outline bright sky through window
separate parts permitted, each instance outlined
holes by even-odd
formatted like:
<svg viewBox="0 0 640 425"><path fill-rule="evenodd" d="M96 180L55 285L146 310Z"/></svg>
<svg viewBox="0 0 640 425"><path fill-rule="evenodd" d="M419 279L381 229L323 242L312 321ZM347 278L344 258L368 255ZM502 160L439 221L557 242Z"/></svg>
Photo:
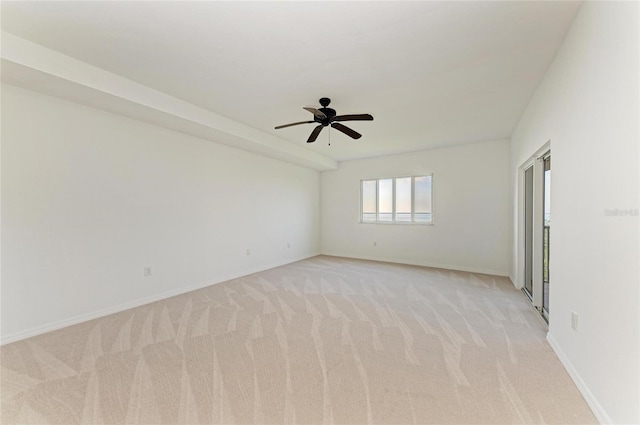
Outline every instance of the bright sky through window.
<svg viewBox="0 0 640 425"><path fill-rule="evenodd" d="M393 179L384 179L378 181L378 221L393 221Z"/></svg>
<svg viewBox="0 0 640 425"><path fill-rule="evenodd" d="M414 177L403 177L372 180L362 180L361 185L361 222L404 223L432 223L432 176L416 176Z"/></svg>
<svg viewBox="0 0 640 425"><path fill-rule="evenodd" d="M396 196L395 221L411 222L412 202L412 180L411 176L406 178L399 178L395 179L396 183Z"/></svg>
<svg viewBox="0 0 640 425"><path fill-rule="evenodd" d="M375 180L371 180L367 181L362 181L362 214L372 214L375 218L376 212L376 203L377 181Z"/></svg>

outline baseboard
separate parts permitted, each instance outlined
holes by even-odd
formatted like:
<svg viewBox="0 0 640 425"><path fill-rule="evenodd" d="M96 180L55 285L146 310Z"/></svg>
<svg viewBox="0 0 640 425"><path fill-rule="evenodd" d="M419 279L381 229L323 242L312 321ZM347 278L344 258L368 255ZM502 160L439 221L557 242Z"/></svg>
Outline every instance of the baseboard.
<svg viewBox="0 0 640 425"><path fill-rule="evenodd" d="M547 340L555 353L570 376L600 424L613 424L613 422L581 377L568 358L561 349L551 334L547 332Z"/></svg>
<svg viewBox="0 0 640 425"><path fill-rule="evenodd" d="M187 286L164 292L151 296L139 299L114 306L79 315L42 326L33 327L25 330L6 335L0 336L0 346L49 332L95 319L172 297L213 285L253 274L320 255L318 252L311 255L298 257L281 262L273 263L239 272L221 276L209 281Z"/></svg>
<svg viewBox="0 0 640 425"><path fill-rule="evenodd" d="M387 257L367 256L363 256L351 254L327 252L322 252L322 255L356 259L376 261L393 263L428 267L437 268L455 271L459 271L491 275L505 277L510 277L508 272L489 269L486 269L456 265L451 265L436 263L425 261L412 261L404 259L400 259Z"/></svg>
<svg viewBox="0 0 640 425"><path fill-rule="evenodd" d="M508 276L511 282L514 286L516 289L520 290L524 287L523 286L520 282L517 282L517 279L513 276L510 273L509 276Z"/></svg>

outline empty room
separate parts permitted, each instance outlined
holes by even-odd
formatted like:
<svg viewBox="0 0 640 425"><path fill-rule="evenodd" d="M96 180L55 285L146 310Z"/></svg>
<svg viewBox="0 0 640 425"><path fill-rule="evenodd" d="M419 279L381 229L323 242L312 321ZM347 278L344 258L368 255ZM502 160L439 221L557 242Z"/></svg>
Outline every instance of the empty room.
<svg viewBox="0 0 640 425"><path fill-rule="evenodd" d="M104 1L1 1L0 10L1 100L0 424L640 424L640 2L552 1L334 1L330 2Z"/></svg>

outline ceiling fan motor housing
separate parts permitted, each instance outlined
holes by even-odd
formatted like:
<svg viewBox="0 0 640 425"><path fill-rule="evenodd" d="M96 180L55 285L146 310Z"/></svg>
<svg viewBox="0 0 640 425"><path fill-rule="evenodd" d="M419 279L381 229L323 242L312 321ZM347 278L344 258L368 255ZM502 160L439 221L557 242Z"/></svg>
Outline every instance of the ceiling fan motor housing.
<svg viewBox="0 0 640 425"><path fill-rule="evenodd" d="M326 116L326 118L322 118L314 115L314 120L324 126L328 126L336 115L336 111L332 108L328 108L328 106L331 102L331 98L324 97L318 100L322 108L317 109L321 112Z"/></svg>
<svg viewBox="0 0 640 425"><path fill-rule="evenodd" d="M336 115L336 111L334 109L326 107L324 107L317 109L320 111L326 116L325 118L321 118L317 116L314 116L314 120L319 123L320 123L324 126L328 126Z"/></svg>

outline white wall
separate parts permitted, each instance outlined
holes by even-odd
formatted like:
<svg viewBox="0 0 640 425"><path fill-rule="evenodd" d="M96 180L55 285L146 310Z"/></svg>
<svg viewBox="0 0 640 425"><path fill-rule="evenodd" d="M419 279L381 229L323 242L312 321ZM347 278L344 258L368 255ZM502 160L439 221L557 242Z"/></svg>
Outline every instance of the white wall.
<svg viewBox="0 0 640 425"><path fill-rule="evenodd" d="M509 272L509 141L493 141L368 159L341 162L338 170L321 172L321 220L322 234L321 249L323 254L380 260L505 275ZM361 224L359 220L360 180L366 179L427 174L433 173L434 225L409 225Z"/></svg>
<svg viewBox="0 0 640 425"><path fill-rule="evenodd" d="M515 182L518 167L547 141L551 140L552 186L551 192L552 220L550 272L551 279L549 340L601 422L640 423L640 283L639 216L608 216L605 211L616 209L638 211L640 186L639 135L639 3L585 2L579 12L563 44L512 137L511 177ZM517 251L522 242L516 237L513 242L512 255L515 264L510 275L518 276ZM570 327L571 311L580 315L577 333ZM514 202L513 223L517 223L517 206ZM517 199L517 185L513 185L513 199Z"/></svg>
<svg viewBox="0 0 640 425"><path fill-rule="evenodd" d="M115 310L318 254L319 250L319 172L203 140L8 85L2 85L2 292L1 332L5 342ZM143 267L152 266L152 277L143 277Z"/></svg>

